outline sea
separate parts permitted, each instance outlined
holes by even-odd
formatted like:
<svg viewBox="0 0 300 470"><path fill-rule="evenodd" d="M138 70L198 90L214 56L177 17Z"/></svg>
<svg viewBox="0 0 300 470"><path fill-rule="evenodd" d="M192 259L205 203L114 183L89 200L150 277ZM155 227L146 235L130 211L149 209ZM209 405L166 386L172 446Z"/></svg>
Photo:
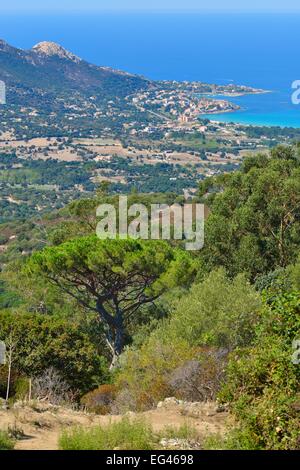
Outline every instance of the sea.
<svg viewBox="0 0 300 470"><path fill-rule="evenodd" d="M86 60L95 64L109 66L154 79L162 80L199 81L220 84L241 84L268 90L272 93L231 98L242 108L239 112L209 116L208 117L215 120L248 124L300 128L300 106L292 103L292 83L300 78L300 14L246 14L154 13L52 13L38 13L32 14L0 14L0 38L17 47L27 49L41 41L52 41L57 42Z"/></svg>

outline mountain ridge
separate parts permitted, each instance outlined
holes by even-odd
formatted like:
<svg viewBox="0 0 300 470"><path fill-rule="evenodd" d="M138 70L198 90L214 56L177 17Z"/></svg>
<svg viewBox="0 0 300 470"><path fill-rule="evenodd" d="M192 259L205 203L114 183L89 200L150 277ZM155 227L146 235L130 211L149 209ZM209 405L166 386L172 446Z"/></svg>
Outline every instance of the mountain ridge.
<svg viewBox="0 0 300 470"><path fill-rule="evenodd" d="M20 49L12 46L1 38L0 43L0 79L6 83L8 96L13 93L11 104L28 105L33 96L38 97L41 93L45 96L50 93L57 93L57 98L61 98L63 94L65 100L75 91L85 98L94 95L101 100L119 99L141 90L146 89L153 83L141 76L131 74L108 67L94 65L77 56L59 44L48 41L42 41L29 50ZM31 99L27 99L29 94Z"/></svg>

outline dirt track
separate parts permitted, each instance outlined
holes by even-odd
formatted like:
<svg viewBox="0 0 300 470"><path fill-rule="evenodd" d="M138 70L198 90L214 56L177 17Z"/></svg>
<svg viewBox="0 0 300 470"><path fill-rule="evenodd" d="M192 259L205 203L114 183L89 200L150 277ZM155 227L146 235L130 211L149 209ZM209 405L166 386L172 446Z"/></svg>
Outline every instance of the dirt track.
<svg viewBox="0 0 300 470"><path fill-rule="evenodd" d="M16 450L54 450L58 449L58 437L63 429L80 425L88 428L94 425L109 423L110 420L119 420L121 416L98 416L74 411L64 408L45 405L34 407L25 407L14 409L7 411L0 411L0 429L14 428L24 434L17 441ZM199 434L199 441L211 434L216 433L224 433L228 414L226 412L216 413L216 404L211 403L197 406L193 411L183 414L181 407L178 405L171 404L158 409L139 414L129 414L134 417L141 416L151 423L155 431L160 431L167 426L178 427L188 421L192 425L196 428Z"/></svg>

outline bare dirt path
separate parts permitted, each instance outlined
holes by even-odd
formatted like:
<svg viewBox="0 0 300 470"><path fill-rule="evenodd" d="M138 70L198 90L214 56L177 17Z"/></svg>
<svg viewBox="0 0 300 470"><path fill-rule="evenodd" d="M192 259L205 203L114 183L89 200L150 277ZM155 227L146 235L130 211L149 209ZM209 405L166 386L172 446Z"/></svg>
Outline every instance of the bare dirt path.
<svg viewBox="0 0 300 470"><path fill-rule="evenodd" d="M16 445L16 450L54 450L58 449L58 439L62 430L74 426L82 426L88 428L95 425L104 424L121 419L121 416L100 416L78 412L65 408L46 405L30 406L17 408L7 411L0 411L0 429L4 430L9 428L15 430L16 435L20 435ZM171 402L163 405L156 409L139 414L131 413L128 415L134 417L142 416L153 426L154 431L160 431L166 427L179 427L188 421L198 431L200 443L205 437L211 434L218 433L224 433L228 419L228 413L224 412L216 412L216 403L202 404L192 404L184 407L181 405Z"/></svg>

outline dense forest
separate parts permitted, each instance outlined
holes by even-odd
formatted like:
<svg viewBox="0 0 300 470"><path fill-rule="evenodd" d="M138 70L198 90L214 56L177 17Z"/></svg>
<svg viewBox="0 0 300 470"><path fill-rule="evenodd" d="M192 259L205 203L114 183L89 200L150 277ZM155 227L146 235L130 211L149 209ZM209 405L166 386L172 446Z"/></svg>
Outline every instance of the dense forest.
<svg viewBox="0 0 300 470"><path fill-rule="evenodd" d="M117 196L109 196L104 190L96 192L93 198L75 201L49 219L42 241L33 242L29 251L24 256L21 237L15 241L15 251L2 262L0 293L0 337L11 351L11 382L9 402L25 399L30 391L33 397L50 396L55 403L69 403L102 414L123 414L129 411L150 410L167 397L200 402L215 400L228 409L235 423L225 436L209 436L205 448L275 450L300 449L300 358L296 346L300 336L300 146L277 146L267 154L259 154L246 158L238 171L201 180L196 200L208 205L208 215L205 226L205 247L199 252L186 252L181 241L100 240L95 236L97 206L103 202L117 203ZM0 367L0 395L6 398L8 365ZM160 195L130 194L130 201L150 204ZM181 201L176 195L166 194L161 202ZM77 177L75 166L70 178ZM37 229L33 223L29 233Z"/></svg>

